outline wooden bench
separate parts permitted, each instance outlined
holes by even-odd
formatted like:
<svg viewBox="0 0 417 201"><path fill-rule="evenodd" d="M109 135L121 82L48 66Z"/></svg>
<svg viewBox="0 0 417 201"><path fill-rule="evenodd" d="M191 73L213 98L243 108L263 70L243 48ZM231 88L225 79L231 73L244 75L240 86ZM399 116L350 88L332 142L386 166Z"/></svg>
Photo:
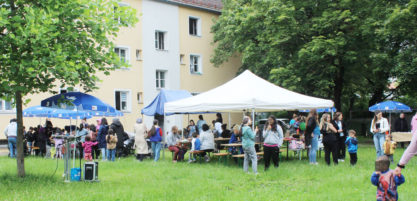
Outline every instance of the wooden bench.
<svg viewBox="0 0 417 201"><path fill-rule="evenodd" d="M218 161L220 162L222 158L223 158L225 166L226 164L227 166L227 157L232 154L225 152L222 153L214 153L213 155L218 157Z"/></svg>
<svg viewBox="0 0 417 201"><path fill-rule="evenodd" d="M202 154L206 152L205 151L199 150L196 150L188 152L191 154L196 154L198 157L199 163L203 162L202 161Z"/></svg>
<svg viewBox="0 0 417 201"><path fill-rule="evenodd" d="M41 149L38 147L32 146L31 149L31 153L32 151L31 155L35 155L35 151Z"/></svg>

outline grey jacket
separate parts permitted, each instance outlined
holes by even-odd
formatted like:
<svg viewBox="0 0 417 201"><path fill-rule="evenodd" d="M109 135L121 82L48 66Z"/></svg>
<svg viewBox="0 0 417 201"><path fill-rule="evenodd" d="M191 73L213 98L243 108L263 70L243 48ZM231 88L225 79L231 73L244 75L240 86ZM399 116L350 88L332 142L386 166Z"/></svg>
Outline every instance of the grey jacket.
<svg viewBox="0 0 417 201"><path fill-rule="evenodd" d="M179 142L180 138L180 136L179 135L175 135L171 132L170 131L166 139L166 141L168 146L174 146Z"/></svg>
<svg viewBox="0 0 417 201"><path fill-rule="evenodd" d="M278 145L280 148L283 143L283 132L282 128L278 125L277 126L277 131L268 130L264 130L263 133L264 143L270 145Z"/></svg>
<svg viewBox="0 0 417 201"><path fill-rule="evenodd" d="M200 138L201 144L200 150L205 150L214 149L214 134L209 131L204 131L200 134Z"/></svg>

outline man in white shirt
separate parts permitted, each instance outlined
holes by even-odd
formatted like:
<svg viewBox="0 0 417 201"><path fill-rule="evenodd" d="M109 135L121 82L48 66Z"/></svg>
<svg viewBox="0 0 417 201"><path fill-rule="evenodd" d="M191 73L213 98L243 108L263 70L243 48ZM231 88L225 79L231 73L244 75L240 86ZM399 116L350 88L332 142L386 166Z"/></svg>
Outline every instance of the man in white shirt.
<svg viewBox="0 0 417 201"><path fill-rule="evenodd" d="M9 149L11 158L15 158L17 155L16 149L17 139L17 120L15 119L11 119L9 124L4 131L4 133L8 141Z"/></svg>

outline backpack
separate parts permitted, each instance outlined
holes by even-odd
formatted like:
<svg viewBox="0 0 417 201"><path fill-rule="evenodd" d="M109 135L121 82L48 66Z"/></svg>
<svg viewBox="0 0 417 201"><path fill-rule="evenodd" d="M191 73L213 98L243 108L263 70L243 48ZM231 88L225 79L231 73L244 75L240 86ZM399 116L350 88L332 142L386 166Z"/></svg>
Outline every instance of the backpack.
<svg viewBox="0 0 417 201"><path fill-rule="evenodd" d="M301 122L299 127L301 131L305 131L306 129L306 123L305 122Z"/></svg>

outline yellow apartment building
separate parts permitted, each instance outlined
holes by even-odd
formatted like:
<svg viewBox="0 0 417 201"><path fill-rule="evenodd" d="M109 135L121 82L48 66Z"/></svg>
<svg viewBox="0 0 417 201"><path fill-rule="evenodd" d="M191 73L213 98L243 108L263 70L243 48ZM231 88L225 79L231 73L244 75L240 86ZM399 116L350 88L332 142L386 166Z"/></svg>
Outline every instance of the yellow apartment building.
<svg viewBox="0 0 417 201"><path fill-rule="evenodd" d="M102 82L98 83L99 89L89 93L99 98L105 102L113 106L124 114L120 119L127 132L132 132L136 118L141 117L141 109L148 105L156 96L161 89L183 89L195 94L201 93L225 83L235 77L238 69L241 65L239 58L232 58L226 63L219 67L215 67L210 62L210 58L214 51L214 47L212 43L213 35L210 31L214 19L220 15L222 6L221 0L124 0L119 3L120 6L130 6L136 9L139 22L134 26L122 29L115 41L116 46L114 50L121 58L130 64L130 68L115 70L110 76L100 75ZM0 128L4 130L10 119L15 117L15 110L8 101L0 100ZM185 128L188 118L196 120L196 116L174 115L164 118L165 131L173 125ZM53 95L48 93L30 95L24 98L32 99L30 103L23 108L39 105L42 100ZM24 123L26 128L44 123L45 118L34 118L24 117ZM69 120L52 119L54 126L62 127L69 124ZM233 123L240 121L241 114L234 114L231 118ZM143 116L146 124L150 127L153 117ZM203 115L208 123L214 119L214 115ZM88 120L88 123L95 123L99 116ZM54 89L61 93L66 93L67 89ZM224 114L225 122L228 122L228 114ZM4 134L0 134L0 139L5 139ZM109 122L113 119L109 117ZM76 124L73 119L72 124Z"/></svg>

